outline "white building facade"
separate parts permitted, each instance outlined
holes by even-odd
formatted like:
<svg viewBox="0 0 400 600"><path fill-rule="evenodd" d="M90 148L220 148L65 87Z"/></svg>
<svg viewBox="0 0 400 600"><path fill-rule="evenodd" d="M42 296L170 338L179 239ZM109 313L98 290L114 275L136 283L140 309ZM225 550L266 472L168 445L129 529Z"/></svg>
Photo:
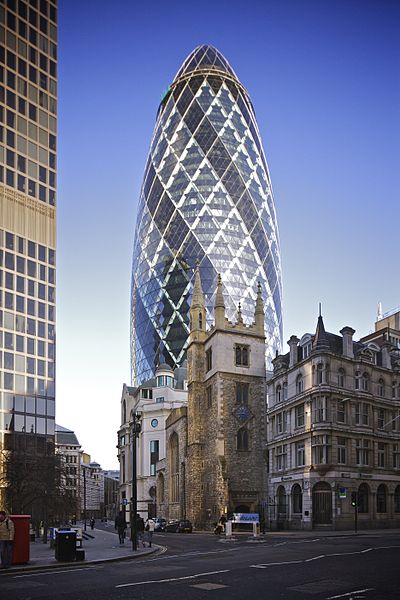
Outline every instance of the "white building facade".
<svg viewBox="0 0 400 600"><path fill-rule="evenodd" d="M120 508L125 514L127 521L130 522L130 510L132 494L132 412L136 413L141 425L141 429L136 441L137 499L137 508L142 517L156 516L157 505L156 486L156 463L166 457L166 421L172 409L187 405L187 392L186 365L174 370L166 364L162 364L156 369L155 377L136 388L130 387L124 384L121 399L121 426L118 432L118 456L120 464Z"/></svg>

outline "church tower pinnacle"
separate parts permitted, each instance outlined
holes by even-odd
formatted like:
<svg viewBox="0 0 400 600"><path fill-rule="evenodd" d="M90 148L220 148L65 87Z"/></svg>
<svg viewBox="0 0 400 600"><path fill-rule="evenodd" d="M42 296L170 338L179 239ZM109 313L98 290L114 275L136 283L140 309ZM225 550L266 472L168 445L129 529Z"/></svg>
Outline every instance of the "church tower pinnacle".
<svg viewBox="0 0 400 600"><path fill-rule="evenodd" d="M218 274L218 280L215 301L214 307L214 311L215 327L218 328L223 328L225 321L225 306L222 288L222 281L221 276L222 275Z"/></svg>
<svg viewBox="0 0 400 600"><path fill-rule="evenodd" d="M190 309L190 342L197 341L203 341L206 333L206 315L205 300L202 288L200 274L199 261L196 261L196 267L192 298L192 303Z"/></svg>

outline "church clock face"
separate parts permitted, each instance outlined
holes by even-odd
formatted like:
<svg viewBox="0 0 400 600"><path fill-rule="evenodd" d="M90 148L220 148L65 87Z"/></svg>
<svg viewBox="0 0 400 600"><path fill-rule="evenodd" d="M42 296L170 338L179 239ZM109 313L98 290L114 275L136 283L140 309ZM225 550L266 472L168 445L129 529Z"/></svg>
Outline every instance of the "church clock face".
<svg viewBox="0 0 400 600"><path fill-rule="evenodd" d="M243 406L238 407L235 412L236 417L239 421L243 422L249 419L251 415L251 413L248 407L243 405Z"/></svg>

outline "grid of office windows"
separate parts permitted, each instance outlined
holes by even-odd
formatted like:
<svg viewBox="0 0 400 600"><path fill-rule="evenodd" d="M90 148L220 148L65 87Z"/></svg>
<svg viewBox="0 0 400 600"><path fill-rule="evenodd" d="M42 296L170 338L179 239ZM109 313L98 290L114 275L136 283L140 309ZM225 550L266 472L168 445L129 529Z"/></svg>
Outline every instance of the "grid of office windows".
<svg viewBox="0 0 400 600"><path fill-rule="evenodd" d="M8 1L0 3L0 182L34 198L54 206L56 201L57 60L57 10L55 2L44 0Z"/></svg>
<svg viewBox="0 0 400 600"><path fill-rule="evenodd" d="M6 231L0 230L0 379L1 397L0 428L4 431L15 431L54 435L55 395L55 250Z"/></svg>

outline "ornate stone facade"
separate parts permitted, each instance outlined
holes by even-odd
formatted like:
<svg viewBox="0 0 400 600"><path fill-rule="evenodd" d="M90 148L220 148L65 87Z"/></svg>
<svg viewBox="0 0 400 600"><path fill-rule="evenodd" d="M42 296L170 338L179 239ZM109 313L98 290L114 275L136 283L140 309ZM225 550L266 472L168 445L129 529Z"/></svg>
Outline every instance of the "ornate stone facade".
<svg viewBox="0 0 400 600"><path fill-rule="evenodd" d="M266 496L265 489L264 430L265 396L264 392L265 376L265 346L263 306L260 286L257 295L254 323L249 326L244 326L239 305L236 324L232 324L225 316L222 281L219 277L215 303L215 325L206 332L205 305L201 285L199 268L197 266L190 316L191 327L188 350L188 438L186 468L186 492L187 516L196 527L210 527L221 515L233 512L258 512Z"/></svg>
<svg viewBox="0 0 400 600"><path fill-rule="evenodd" d="M398 527L400 523L400 352L393 340L400 339L400 333L386 332L377 321L376 332L357 342L353 341L354 330L349 327L342 328L340 336L326 332L320 315L315 335L305 334L300 340L293 335L288 342L290 349L289 354L277 356L274 361L274 376L268 381L269 519L271 528L319 528L348 529L354 527L355 511L351 503L352 492L358 494L358 524L359 528L380 527Z"/></svg>

